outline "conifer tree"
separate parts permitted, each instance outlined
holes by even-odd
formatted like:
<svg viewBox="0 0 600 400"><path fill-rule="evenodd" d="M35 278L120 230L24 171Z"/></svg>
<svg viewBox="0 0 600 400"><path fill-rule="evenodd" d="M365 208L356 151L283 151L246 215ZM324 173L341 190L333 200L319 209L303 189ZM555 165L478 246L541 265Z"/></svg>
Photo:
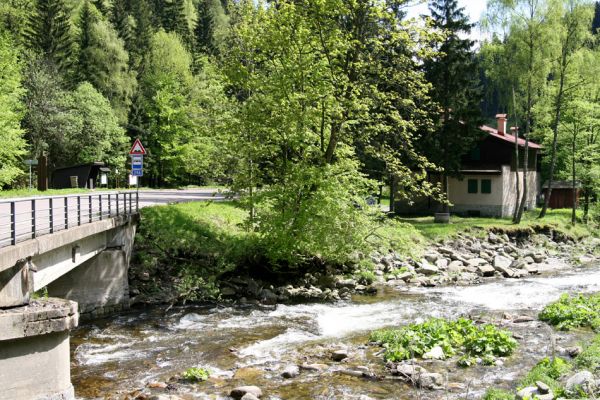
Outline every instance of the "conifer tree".
<svg viewBox="0 0 600 400"><path fill-rule="evenodd" d="M213 54L215 49L213 40L214 26L214 17L209 6L209 0L199 0L197 6L197 20L194 32L195 45L197 54L198 52Z"/></svg>
<svg viewBox="0 0 600 400"><path fill-rule="evenodd" d="M189 31L185 11L185 0L163 0L161 15L162 25L166 32L174 32L178 34L183 38L186 36L186 31Z"/></svg>
<svg viewBox="0 0 600 400"><path fill-rule="evenodd" d="M110 20L113 25L117 31L120 38L123 39L126 45L126 48L129 52L131 49L132 29L129 21L130 15L127 5L125 1L116 1L113 5L110 15Z"/></svg>
<svg viewBox="0 0 600 400"><path fill-rule="evenodd" d="M446 33L446 37L438 46L439 55L425 64L426 77L433 86L432 97L440 106L440 113L434 117L437 121L437 128L434 134L426 136L424 149L430 159L436 160L443 169L442 184L447 196L447 177L459 174L462 156L469 150L481 134L479 128L481 120L480 105L482 97L476 57L472 49L473 41L462 37L469 35L473 26L456 0L433 0L429 6L435 28ZM444 206L446 213L449 207Z"/></svg>
<svg viewBox="0 0 600 400"><path fill-rule="evenodd" d="M85 0L80 14L79 23L80 34L79 37L79 56L77 68L77 80L82 81L89 80L93 72L92 61L90 55L90 48L92 40L92 26L97 20L95 14L97 11L90 0Z"/></svg>
<svg viewBox="0 0 600 400"><path fill-rule="evenodd" d="M61 73L67 72L72 63L73 49L73 40L70 30L71 28L68 13L65 7L63 0L39 0L34 11L30 17L25 35L30 47L40 52L50 63L55 65Z"/></svg>
<svg viewBox="0 0 600 400"><path fill-rule="evenodd" d="M130 53L130 63L132 67L140 72L145 58L149 50L152 37L154 32L153 25L153 15L148 0L135 0L132 4L131 13L135 20L130 48L128 49Z"/></svg>

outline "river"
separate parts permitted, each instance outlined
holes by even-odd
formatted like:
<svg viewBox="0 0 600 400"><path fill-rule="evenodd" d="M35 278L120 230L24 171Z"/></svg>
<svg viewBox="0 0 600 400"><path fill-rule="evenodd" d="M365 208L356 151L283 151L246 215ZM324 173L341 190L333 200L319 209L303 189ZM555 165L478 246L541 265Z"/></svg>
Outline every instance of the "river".
<svg viewBox="0 0 600 400"><path fill-rule="evenodd" d="M543 306L565 293L600 292L600 267L588 268L517 280L490 280L478 286L433 288L382 288L376 296L356 296L348 302L282 305L270 308L204 307L179 307L166 312L163 307L133 312L83 325L72 334L72 379L78 398L121 398L150 382L165 381L190 367L201 366L211 370L212 376L208 382L197 384L175 384L179 396L192 399L226 399L230 389L243 384L261 386L266 399L360 399L363 395L376 399L404 399L479 398L488 386L513 388L519 378L540 359L551 353L554 345L566 347L590 336L588 332L556 333L545 324L535 321L517 324L502 318L504 314L536 316ZM383 363L377 353L379 348L365 345L372 329L408 324L430 317L456 318L460 315L495 321L517 334L519 349L500 366L477 366L466 369L458 368L455 362L428 361L423 366L446 375L450 390L434 392L421 391L399 381L375 381L341 374L340 370L362 366L377 374L384 374ZM302 371L299 377L287 380L280 376L287 364L322 363L329 365L324 371ZM343 363L330 361L331 349L350 347L350 358Z"/></svg>

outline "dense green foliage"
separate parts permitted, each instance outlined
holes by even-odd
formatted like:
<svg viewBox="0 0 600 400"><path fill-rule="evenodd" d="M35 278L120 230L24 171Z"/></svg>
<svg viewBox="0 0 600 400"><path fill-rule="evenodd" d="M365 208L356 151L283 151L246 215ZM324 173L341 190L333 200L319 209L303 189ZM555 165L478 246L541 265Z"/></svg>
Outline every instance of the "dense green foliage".
<svg viewBox="0 0 600 400"><path fill-rule="evenodd" d="M495 357L509 356L517 346L517 342L512 337L511 333L489 324L477 325L471 320L461 318L454 321L449 321L441 319L432 319L419 324L414 324L398 329L387 329L375 331L370 335L370 340L376 342L385 347L384 358L388 361L400 361L422 356L436 346L440 346L443 350L446 357L460 355L459 365L466 366L473 365L475 357L480 357L484 363L493 364Z"/></svg>
<svg viewBox="0 0 600 400"><path fill-rule="evenodd" d="M579 327L589 327L596 331L600 330L600 294L590 295L581 295L570 296L564 293L559 300L546 306L539 315L540 320L545 321L561 330L568 330Z"/></svg>
<svg viewBox="0 0 600 400"><path fill-rule="evenodd" d="M204 382L210 377L210 373L207 369L198 367L192 367L183 372L182 377L186 380L192 382Z"/></svg>
<svg viewBox="0 0 600 400"><path fill-rule="evenodd" d="M596 81L599 51L591 33L593 6L583 1L547 0L538 2L491 0L488 21L495 37L478 47L467 37L474 26L454 0L430 1L431 19L424 24L406 17L407 0L222 1L218 0L5 0L0 6L0 62L4 72L0 92L2 139L11 144L0 149L0 188L23 187L24 159L48 155L50 169L81 162L104 161L123 182L128 172L126 146L139 137L148 148L142 185L172 187L217 182L228 185L245 213L241 229L263 248L261 255L272 269L297 269L316 263L346 264L353 261L353 253L396 243L401 249L410 247L392 223L382 223L380 210L365 203L387 181L392 183L391 198L412 201L417 197L444 201L444 184L431 179L431 171L460 176L460 158L469 151L479 135L481 78L498 98L496 112L510 111L523 128L523 136L541 141L551 148L543 165L558 177L582 181L586 217L597 215L592 205L600 191L598 107L600 88Z"/></svg>
<svg viewBox="0 0 600 400"><path fill-rule="evenodd" d="M21 174L20 159L25 153L25 147L24 132L20 126L23 109L19 99L23 91L21 83L21 64L18 60L13 41L5 34L0 31L0 69L1 73L0 86L0 132L2 132L2 146L0 146L0 189L10 184Z"/></svg>
<svg viewBox="0 0 600 400"><path fill-rule="evenodd" d="M255 245L242 228L246 212L234 203L188 203L169 207L150 207L142 210L142 223L136 237L136 259L134 263L140 266L143 270L160 276L169 282L172 278L178 294L185 300L199 300L218 297L217 280L224 274L245 263L244 256L257 253L253 249ZM148 290L160 291L165 288L149 287Z"/></svg>

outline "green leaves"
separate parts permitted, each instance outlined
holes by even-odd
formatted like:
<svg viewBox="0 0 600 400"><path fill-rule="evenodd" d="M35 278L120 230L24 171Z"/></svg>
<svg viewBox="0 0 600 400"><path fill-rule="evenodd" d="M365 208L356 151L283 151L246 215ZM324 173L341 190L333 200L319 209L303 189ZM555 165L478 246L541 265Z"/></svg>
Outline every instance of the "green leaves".
<svg viewBox="0 0 600 400"><path fill-rule="evenodd" d="M210 377L210 373L207 369L203 368L196 367L192 367L183 372L182 376L186 380L192 382L201 382L206 381Z"/></svg>
<svg viewBox="0 0 600 400"><path fill-rule="evenodd" d="M26 143L24 139L24 132L19 125L23 114L23 105L20 99L23 92L21 84L21 65L18 59L18 53L14 46L14 42L5 34L0 31L0 69L1 73L0 86L0 129L3 144L0 148L0 189L14 182L22 172L21 167L21 158L25 153Z"/></svg>
<svg viewBox="0 0 600 400"><path fill-rule="evenodd" d="M539 319L553 325L558 329L567 331L573 328L584 327L589 327L596 331L600 330L600 294L590 295L582 295L570 296L564 293L559 300L545 307L539 315Z"/></svg>
<svg viewBox="0 0 600 400"><path fill-rule="evenodd" d="M436 346L440 346L447 357L457 354L461 355L458 361L459 365L467 367L473 365L475 357L481 357L486 364L493 364L496 357L508 356L514 351L517 345L510 332L499 329L492 325L488 324L477 326L473 321L462 318L454 321L434 318L419 324L414 324L398 329L388 329L376 331L371 334L370 340L378 343L386 348L384 358L388 361L401 361L416 357L421 357Z"/></svg>

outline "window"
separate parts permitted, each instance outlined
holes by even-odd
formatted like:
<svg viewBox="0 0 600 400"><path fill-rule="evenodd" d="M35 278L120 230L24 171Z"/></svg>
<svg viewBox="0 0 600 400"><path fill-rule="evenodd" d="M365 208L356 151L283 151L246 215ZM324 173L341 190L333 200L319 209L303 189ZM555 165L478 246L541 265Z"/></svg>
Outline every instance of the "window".
<svg viewBox="0 0 600 400"><path fill-rule="evenodd" d="M468 193L470 194L474 194L478 192L478 180L476 179L468 179Z"/></svg>
<svg viewBox="0 0 600 400"><path fill-rule="evenodd" d="M481 193L486 194L491 194L491 179L482 179L481 182Z"/></svg>

